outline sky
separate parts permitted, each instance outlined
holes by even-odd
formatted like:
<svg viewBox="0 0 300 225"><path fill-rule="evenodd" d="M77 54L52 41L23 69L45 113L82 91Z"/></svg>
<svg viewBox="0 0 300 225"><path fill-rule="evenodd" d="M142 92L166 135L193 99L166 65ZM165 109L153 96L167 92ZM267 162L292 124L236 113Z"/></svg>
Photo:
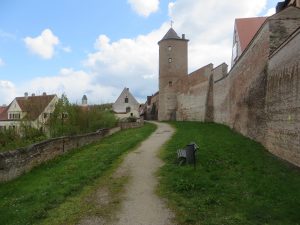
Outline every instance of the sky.
<svg viewBox="0 0 300 225"><path fill-rule="evenodd" d="M170 21L174 21L173 27L180 37L183 32L189 40L189 63L188 70L191 72L210 63L217 66L225 61L230 66L234 18L262 16L268 16L274 13L277 0L253 0L249 1L233 0L171 0L83 0L0 0L0 105L9 104L16 96L22 96L26 93L40 95L44 92L61 96L64 92L71 102L80 104L83 94L87 95L89 104L100 104L114 102L126 86L141 104L146 100L146 96L155 93L158 89L158 42L170 28Z"/></svg>

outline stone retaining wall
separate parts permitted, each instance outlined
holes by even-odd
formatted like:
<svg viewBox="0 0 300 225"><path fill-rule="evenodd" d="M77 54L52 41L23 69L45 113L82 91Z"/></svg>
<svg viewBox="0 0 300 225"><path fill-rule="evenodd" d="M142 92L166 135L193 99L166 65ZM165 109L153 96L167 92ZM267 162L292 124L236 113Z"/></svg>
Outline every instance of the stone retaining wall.
<svg viewBox="0 0 300 225"><path fill-rule="evenodd" d="M102 138L118 131L122 128L119 127L118 128L106 129L102 129L96 132L82 135L70 136L62 137L51 139L26 147L11 151L0 153L0 182L11 180L29 171L34 167L44 162L77 148L91 143L102 139Z"/></svg>
<svg viewBox="0 0 300 225"><path fill-rule="evenodd" d="M140 127L144 125L144 121L139 121L141 122L121 122L119 125L121 129L122 130L127 129L136 128Z"/></svg>

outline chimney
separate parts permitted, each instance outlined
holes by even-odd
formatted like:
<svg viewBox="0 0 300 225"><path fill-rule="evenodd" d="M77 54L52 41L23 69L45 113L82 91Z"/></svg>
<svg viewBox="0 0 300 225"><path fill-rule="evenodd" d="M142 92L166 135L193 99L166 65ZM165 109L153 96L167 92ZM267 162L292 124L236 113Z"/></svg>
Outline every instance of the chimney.
<svg viewBox="0 0 300 225"><path fill-rule="evenodd" d="M185 34L182 34L182 39L185 39Z"/></svg>
<svg viewBox="0 0 300 225"><path fill-rule="evenodd" d="M28 97L28 92L25 92L24 95L25 99L29 98Z"/></svg>
<svg viewBox="0 0 300 225"><path fill-rule="evenodd" d="M46 96L47 95L46 92L43 92L43 96Z"/></svg>
<svg viewBox="0 0 300 225"><path fill-rule="evenodd" d="M32 93L33 98L35 95L35 93Z"/></svg>

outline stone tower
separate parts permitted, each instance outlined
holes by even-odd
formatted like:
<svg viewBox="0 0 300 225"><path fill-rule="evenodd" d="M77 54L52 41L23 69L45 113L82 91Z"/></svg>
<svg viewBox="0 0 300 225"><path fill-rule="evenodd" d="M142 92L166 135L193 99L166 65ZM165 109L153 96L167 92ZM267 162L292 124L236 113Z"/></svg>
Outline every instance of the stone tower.
<svg viewBox="0 0 300 225"><path fill-rule="evenodd" d="M85 95L83 95L82 100L82 106L87 106L87 96Z"/></svg>
<svg viewBox="0 0 300 225"><path fill-rule="evenodd" d="M175 82L182 77L187 75L188 59L188 53L187 49L189 40L185 39L185 35L183 34L181 39L176 33L173 28L170 28L163 38L158 42L159 48L159 102L158 119L159 121L166 120L175 120L176 116L177 104L176 91L174 87Z"/></svg>

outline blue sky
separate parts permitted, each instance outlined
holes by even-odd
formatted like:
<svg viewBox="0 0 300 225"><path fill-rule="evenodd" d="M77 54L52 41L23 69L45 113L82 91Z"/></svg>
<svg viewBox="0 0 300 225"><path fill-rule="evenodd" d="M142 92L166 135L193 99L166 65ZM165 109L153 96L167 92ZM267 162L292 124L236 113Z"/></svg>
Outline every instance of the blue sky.
<svg viewBox="0 0 300 225"><path fill-rule="evenodd" d="M158 64L158 48L157 43L169 28L169 20L174 20L174 27L178 34L185 33L190 40L189 47L189 72L212 62L216 65L225 61L229 64L231 47L234 18L239 17L265 16L271 8L276 6L277 1L265 0L242 1L236 0L221 1L217 0L175 0L171 1L163 0L117 0L113 1L93 0L25 0L0 0L0 104L7 104L12 101L14 97L22 95L26 92L39 94L43 92L61 94L65 92L72 102L79 102L83 94L87 94L91 103L100 103L113 102L125 86L129 88L139 101L144 101L147 95L153 94L157 90Z"/></svg>

